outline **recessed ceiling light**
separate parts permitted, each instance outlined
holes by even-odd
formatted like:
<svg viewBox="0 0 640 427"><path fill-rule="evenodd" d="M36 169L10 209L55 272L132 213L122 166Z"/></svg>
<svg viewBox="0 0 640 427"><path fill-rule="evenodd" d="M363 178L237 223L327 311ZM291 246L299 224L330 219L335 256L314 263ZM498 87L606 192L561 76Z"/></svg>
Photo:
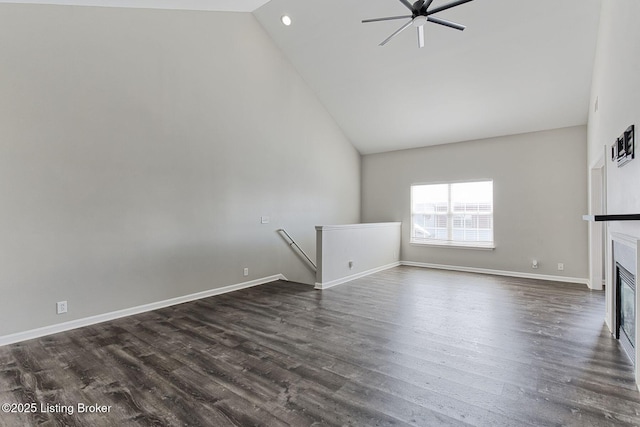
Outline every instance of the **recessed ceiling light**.
<svg viewBox="0 0 640 427"><path fill-rule="evenodd" d="M282 23L286 26L290 26L292 22L291 18L287 15L283 15L281 18Z"/></svg>

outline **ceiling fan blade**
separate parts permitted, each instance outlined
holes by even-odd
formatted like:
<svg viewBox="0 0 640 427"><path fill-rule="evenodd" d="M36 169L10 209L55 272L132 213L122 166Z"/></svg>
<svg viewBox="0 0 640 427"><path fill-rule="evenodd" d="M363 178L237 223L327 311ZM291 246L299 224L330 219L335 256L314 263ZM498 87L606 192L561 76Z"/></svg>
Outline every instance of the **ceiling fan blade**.
<svg viewBox="0 0 640 427"><path fill-rule="evenodd" d="M401 16L394 16L390 17L378 18L362 20L362 23L376 22L383 21L401 19L405 19L412 18L412 15L405 15Z"/></svg>
<svg viewBox="0 0 640 427"><path fill-rule="evenodd" d="M424 46L424 25L423 27L422 25L417 27L418 35L418 46L419 48L423 48Z"/></svg>
<svg viewBox="0 0 640 427"><path fill-rule="evenodd" d="M400 2L404 4L407 8L413 12L413 5L407 0L400 0Z"/></svg>
<svg viewBox="0 0 640 427"><path fill-rule="evenodd" d="M428 9L431 5L433 1L434 0L427 0L421 9L422 10L427 11Z"/></svg>
<svg viewBox="0 0 640 427"><path fill-rule="evenodd" d="M428 12L429 15L433 14L452 8L469 2L474 0L458 0L451 3L446 4L440 7L434 9Z"/></svg>
<svg viewBox="0 0 640 427"><path fill-rule="evenodd" d="M433 17L429 16L427 18L428 21L462 31L466 28L466 26L450 21Z"/></svg>
<svg viewBox="0 0 640 427"><path fill-rule="evenodd" d="M410 20L400 28L396 31L390 36L382 42L381 41L380 46L384 46L386 44L393 38L399 34L407 28L412 25L413 20Z"/></svg>

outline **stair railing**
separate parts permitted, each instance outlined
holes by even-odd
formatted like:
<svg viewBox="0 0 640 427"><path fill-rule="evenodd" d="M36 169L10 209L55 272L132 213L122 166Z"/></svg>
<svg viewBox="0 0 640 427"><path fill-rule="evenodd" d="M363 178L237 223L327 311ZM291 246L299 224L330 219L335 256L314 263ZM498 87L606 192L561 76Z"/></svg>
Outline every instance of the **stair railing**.
<svg viewBox="0 0 640 427"><path fill-rule="evenodd" d="M316 265L311 259L297 243L289 234L285 229L279 229L276 231L283 233L286 237L287 243L288 243L290 247L297 249L297 250L308 262L313 268L314 271L317 271L317 267Z"/></svg>

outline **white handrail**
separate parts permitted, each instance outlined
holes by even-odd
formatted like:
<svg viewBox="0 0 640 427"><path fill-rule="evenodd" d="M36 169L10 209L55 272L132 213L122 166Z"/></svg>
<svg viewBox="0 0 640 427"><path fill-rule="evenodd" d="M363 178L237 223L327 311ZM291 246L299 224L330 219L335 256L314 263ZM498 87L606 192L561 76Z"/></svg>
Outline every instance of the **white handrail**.
<svg viewBox="0 0 640 427"><path fill-rule="evenodd" d="M290 247L295 246L297 249L306 259L313 267L314 271L317 271L317 266L304 251L295 241L289 234L285 229L279 229L276 231L281 232L283 232L289 240L290 242L288 243Z"/></svg>

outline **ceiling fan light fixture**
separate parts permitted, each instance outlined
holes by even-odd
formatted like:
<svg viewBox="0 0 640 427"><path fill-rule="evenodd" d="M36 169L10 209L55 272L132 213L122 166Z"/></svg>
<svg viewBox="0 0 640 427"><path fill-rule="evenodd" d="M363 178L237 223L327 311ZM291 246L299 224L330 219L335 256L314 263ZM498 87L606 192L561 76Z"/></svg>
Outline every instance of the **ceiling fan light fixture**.
<svg viewBox="0 0 640 427"><path fill-rule="evenodd" d="M427 22L427 17L425 16L420 15L415 17L412 22L414 27L420 27L426 24Z"/></svg>
<svg viewBox="0 0 640 427"><path fill-rule="evenodd" d="M286 15L284 15L281 17L281 21L285 26L289 26L292 24L292 20L290 16Z"/></svg>

